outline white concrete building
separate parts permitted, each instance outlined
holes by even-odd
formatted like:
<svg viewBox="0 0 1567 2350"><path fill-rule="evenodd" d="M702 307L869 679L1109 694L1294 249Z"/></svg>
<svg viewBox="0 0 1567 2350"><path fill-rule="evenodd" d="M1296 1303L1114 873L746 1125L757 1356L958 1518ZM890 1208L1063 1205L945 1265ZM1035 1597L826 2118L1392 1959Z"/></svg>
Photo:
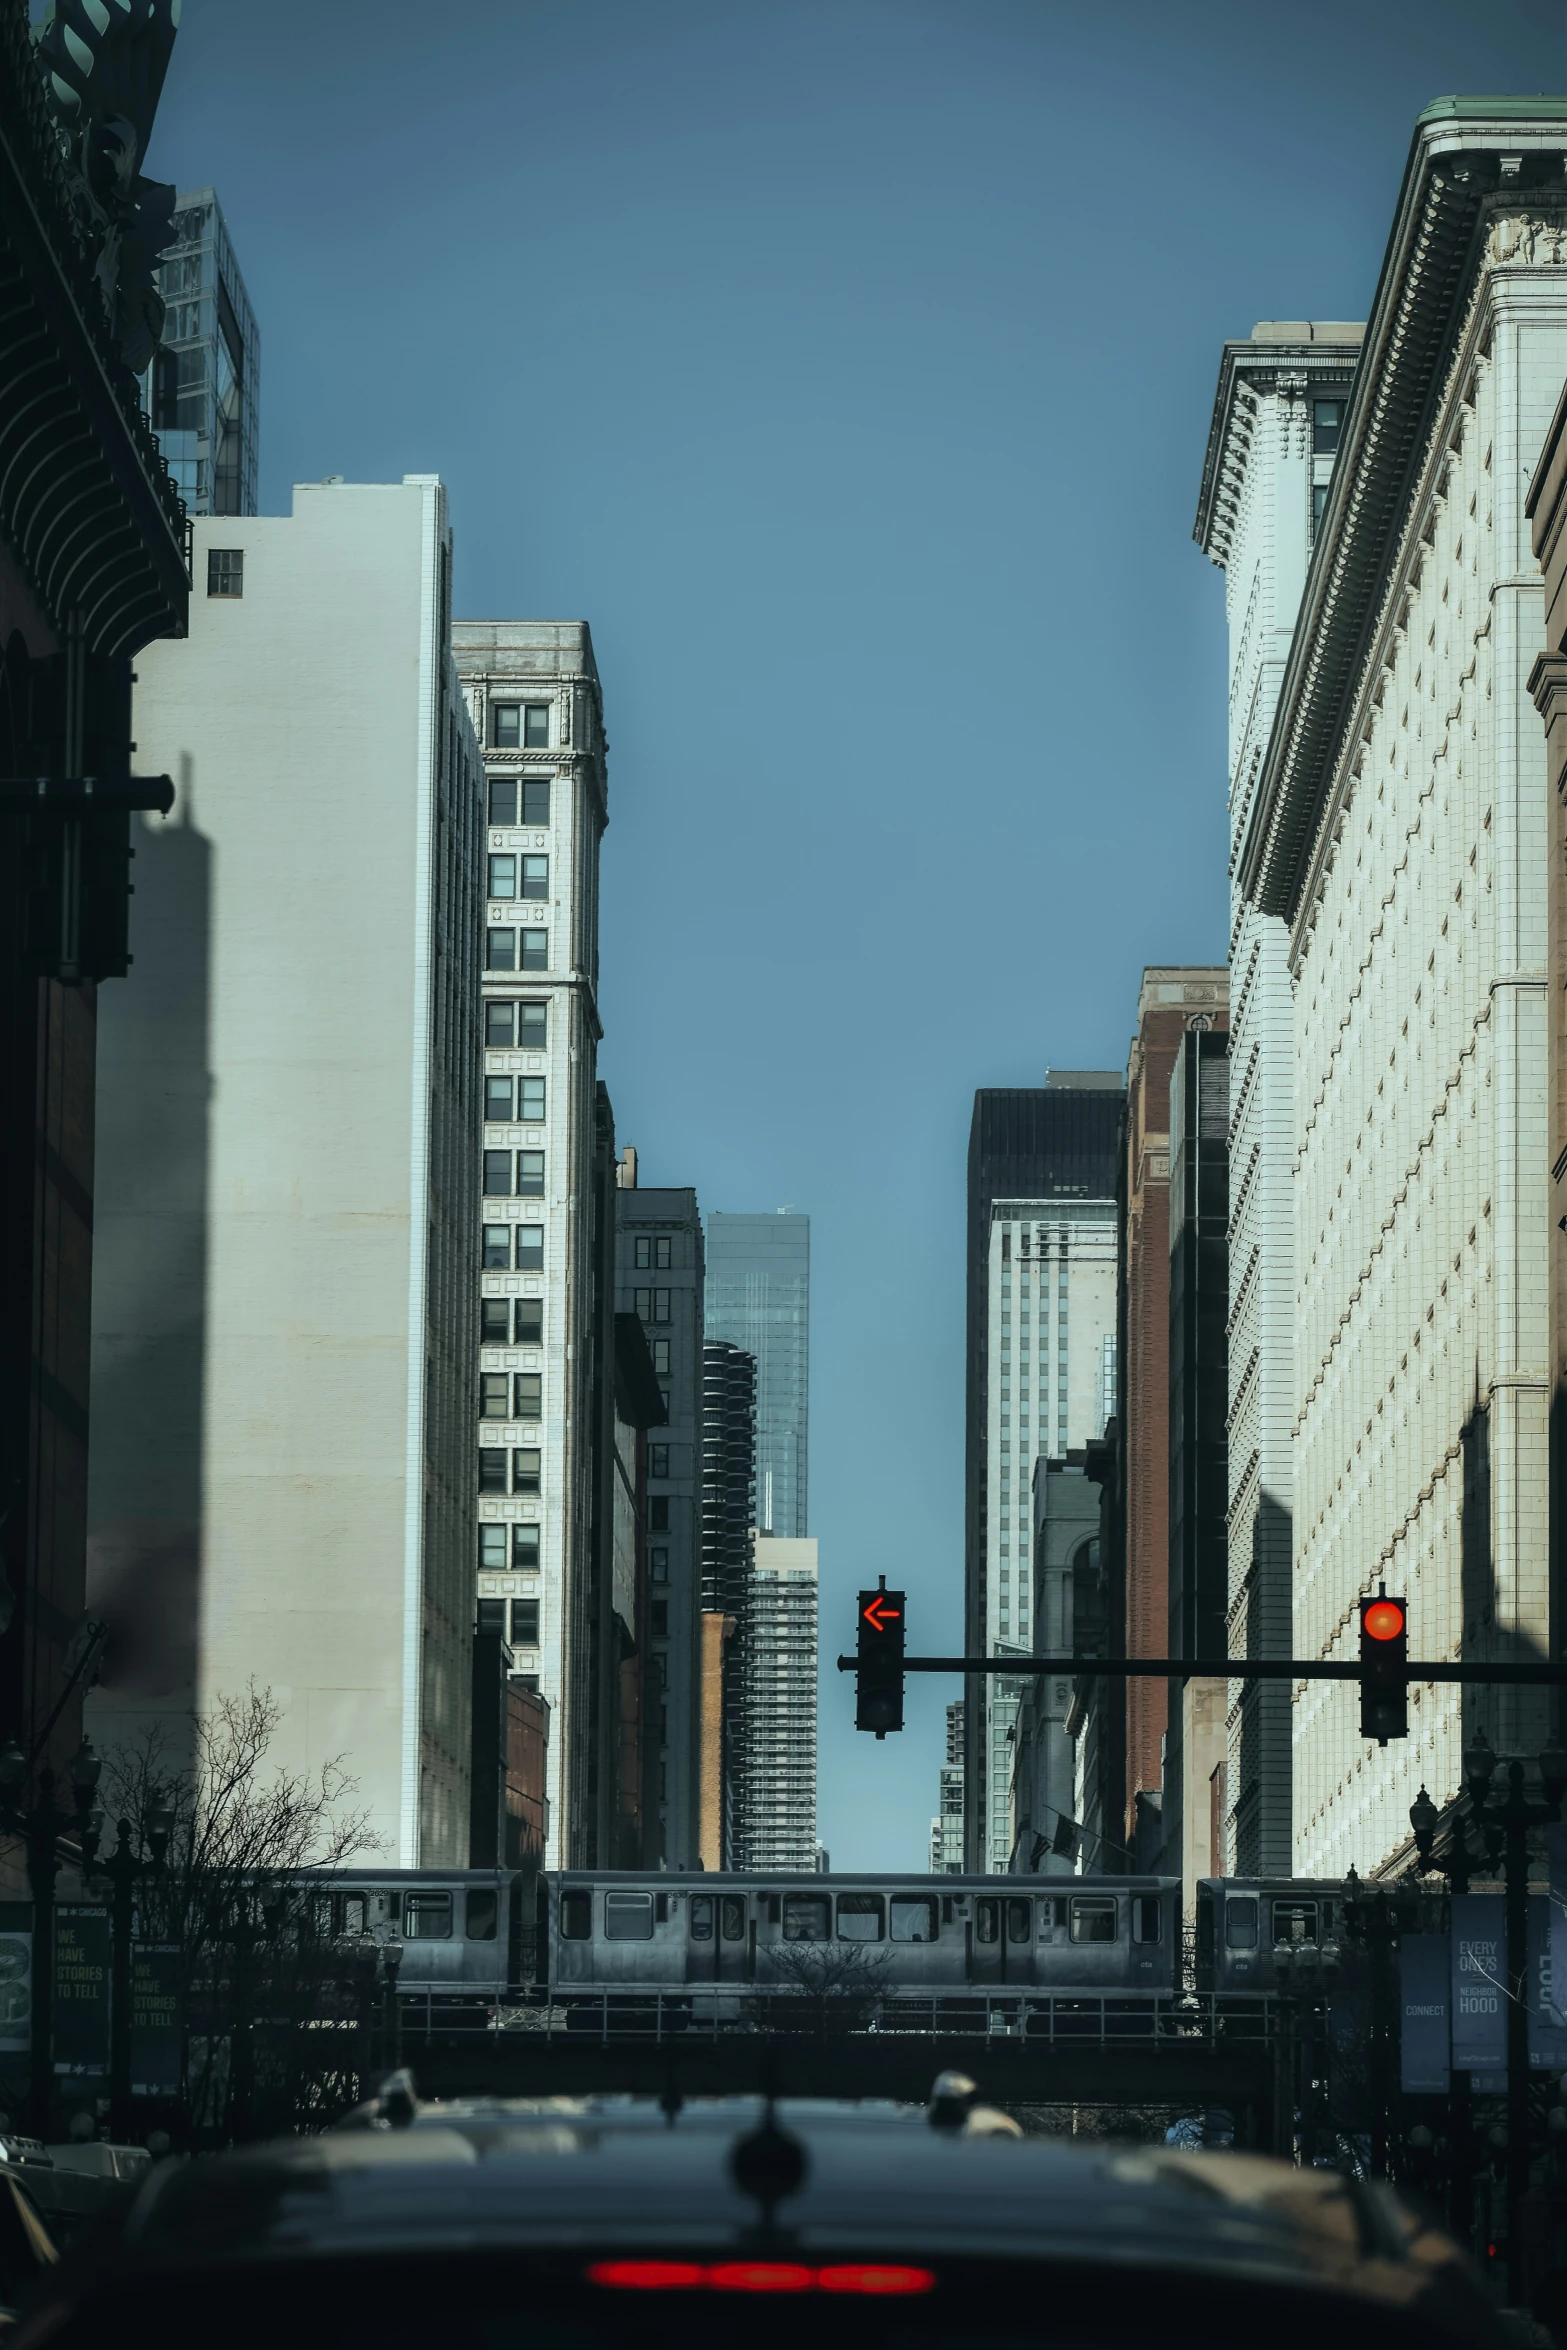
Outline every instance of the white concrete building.
<svg viewBox="0 0 1567 2350"><path fill-rule="evenodd" d="M477 1483L479 1595L509 1601L514 1660L552 1705L547 1866L584 1864L595 1829L589 1765L597 1709L590 1680L596 1600L593 1439L602 1353L593 1336L603 1308L597 1252L611 1242L594 1231L595 1203L599 844L608 816L602 701L589 630L583 622L459 621L451 632L455 658L484 757L487 779L482 971L475 977L483 1034L483 1153L474 1242L482 1249L479 1390L472 1459Z"/></svg>
<svg viewBox="0 0 1567 2350"><path fill-rule="evenodd" d="M1266 753L1238 837L1237 881L1251 903L1284 923L1295 1008L1294 1638L1297 1655L1354 1657L1358 1598L1380 1580L1409 1598L1413 1653L1484 1658L1552 1654L1548 1521L1547 788L1543 741L1526 683L1542 634L1542 593L1523 502L1567 366L1567 121L1561 101L1443 100L1418 124ZM1311 1682L1295 1690L1294 1859L1307 1874L1372 1868L1409 1841L1408 1806L1423 1780L1439 1803L1458 1791L1464 1715L1506 1751L1532 1751L1546 1727L1537 1693L1412 1687L1409 1737L1380 1751L1359 1738L1353 1686Z"/></svg>
<svg viewBox="0 0 1567 2350"><path fill-rule="evenodd" d="M995 1200L988 1235L988 1392L989 1402L985 1654L1033 1653L1039 1643L1032 1606L1032 1484L1037 1458L1063 1459L1102 1433L1104 1352L1116 1329L1117 1213L1114 1200ZM1012 1751L1021 1684L993 1674L988 1680L987 1872L1006 1871L1012 1852Z"/></svg>
<svg viewBox="0 0 1567 2350"><path fill-rule="evenodd" d="M158 1720L180 1755L190 1712L259 1686L281 1709L271 1760L304 1775L341 1760L388 1863L463 1863L467 1856L474 1501L470 1461L475 1375L480 767L447 645L452 560L444 491L432 476L396 485L299 485L290 517L196 519L190 635L139 655L134 721L142 770L175 777L175 816L136 826L137 984L101 997L89 1546L92 1604L113 1626L103 1683L90 1702L93 1738L104 1748Z"/></svg>
<svg viewBox="0 0 1567 2350"><path fill-rule="evenodd" d="M746 1629L744 1867L754 1870L815 1870L816 1864L818 1610L818 1552L815 1538L757 1535Z"/></svg>
<svg viewBox="0 0 1567 2350"><path fill-rule="evenodd" d="M1234 1654L1291 1655L1293 1336L1293 1017L1286 924L1248 902L1235 874L1250 817L1364 329L1353 322L1264 322L1223 350L1194 537L1223 572L1229 630L1229 794L1231 877L1228 1537L1230 1652ZM1290 1871L1291 1702L1283 1683L1234 1681L1229 1686L1224 1808L1228 1861L1245 1873Z"/></svg>

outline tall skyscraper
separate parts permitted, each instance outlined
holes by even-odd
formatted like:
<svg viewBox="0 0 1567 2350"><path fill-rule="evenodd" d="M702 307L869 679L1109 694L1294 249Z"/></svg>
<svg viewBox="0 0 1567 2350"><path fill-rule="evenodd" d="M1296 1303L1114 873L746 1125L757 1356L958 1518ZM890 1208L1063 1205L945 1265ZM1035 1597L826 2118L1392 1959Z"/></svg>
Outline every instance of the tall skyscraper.
<svg viewBox="0 0 1567 2350"><path fill-rule="evenodd" d="M963 1874L963 1806L964 1700L950 1702L946 1709L945 1758L940 1772L938 1813L931 1821L930 1869L932 1874Z"/></svg>
<svg viewBox="0 0 1567 2350"><path fill-rule="evenodd" d="M806 1214L782 1211L772 1215L708 1214L705 1334L743 1348L756 1362L756 1525L760 1531L789 1539L807 1535L810 1220Z"/></svg>
<svg viewBox="0 0 1567 2350"><path fill-rule="evenodd" d="M1224 347L1193 536L1224 573L1229 635L1230 1009L1232 1190L1228 1251L1233 1280L1228 1447L1229 1595L1236 1653L1294 1654L1291 1621L1294 1375L1294 1035L1287 924L1248 900L1237 875L1318 525L1324 510L1364 329L1359 324L1269 321ZM1255 1680L1232 1686L1225 1825L1228 1865L1247 1873L1290 1872L1292 1692L1283 1681Z"/></svg>
<svg viewBox="0 0 1567 2350"><path fill-rule="evenodd" d="M747 1758L745 1708L748 1633L754 1560L756 1425L756 1365L749 1353L725 1340L707 1339L702 1349L700 1590L703 1619L702 1729L700 1842L703 1866L735 1867L744 1832Z"/></svg>
<svg viewBox="0 0 1567 2350"><path fill-rule="evenodd" d="M588 626L580 622L457 621L451 642L487 770L482 970L475 974L483 1058L479 1409L471 1472L479 1516L478 1594L510 1601L513 1651L551 1706L549 1867L586 1864L598 1833L594 1735L604 1728L602 1694L595 1692L601 1566L595 1491L612 1358L604 1315L613 1309L613 1171L596 1084L599 848L608 810L601 690Z"/></svg>
<svg viewBox="0 0 1567 2350"><path fill-rule="evenodd" d="M177 196L172 240L155 274L166 306L161 338L145 380L148 410L165 459L191 515L254 515L257 510L260 336L216 195L208 188Z"/></svg>
<svg viewBox="0 0 1567 2350"><path fill-rule="evenodd" d="M968 1653L994 1655L1031 1648L1028 1576L1032 1465L1038 1454L1062 1458L1101 1434L1103 1340L1116 1326L1116 1163L1124 1092L1115 1072L1051 1070L1043 1089L979 1092L975 1098L968 1167L967 1449L965 1634ZM1010 1850L1010 1772L1007 1734L1015 1718L1020 1685L999 1675L973 1676L965 1692L965 1858L970 1872L1006 1869Z"/></svg>
<svg viewBox="0 0 1567 2350"><path fill-rule="evenodd" d="M479 755L445 637L452 552L441 483L419 475L392 486L297 486L290 517L197 520L189 638L140 653L134 719L142 763L177 779L176 820L138 828L136 985L101 996L89 1547L92 1607L112 1625L93 1734L102 1746L161 1716L179 1748L180 1718L257 1684L281 1709L270 1760L306 1777L342 1757L389 1863L465 1862L469 1829L478 1142Z"/></svg>
<svg viewBox="0 0 1567 2350"><path fill-rule="evenodd" d="M758 1536L755 1543L746 1640L744 1708L746 1758L744 1819L735 1865L754 1870L810 1871L816 1869L818 1568L816 1540Z"/></svg>
<svg viewBox="0 0 1567 2350"><path fill-rule="evenodd" d="M650 1434L648 1449L648 1543L651 1679L661 1694L650 1700L658 1733L657 1818L660 1856L670 1869L694 1869L700 1857L699 1779L702 1597L700 1579L701 1422L704 1264L702 1225L693 1188L638 1187L636 1153L629 1149L622 1154L617 1207L616 1304L643 1322L667 1408L667 1424Z"/></svg>

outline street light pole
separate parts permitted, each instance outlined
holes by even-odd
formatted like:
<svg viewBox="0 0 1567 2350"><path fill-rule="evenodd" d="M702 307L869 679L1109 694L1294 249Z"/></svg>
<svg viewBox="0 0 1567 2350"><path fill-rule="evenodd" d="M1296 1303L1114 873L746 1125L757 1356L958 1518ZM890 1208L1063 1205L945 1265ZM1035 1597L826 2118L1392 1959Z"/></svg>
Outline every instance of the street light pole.
<svg viewBox="0 0 1567 2350"><path fill-rule="evenodd" d="M89 1823L84 1845L84 1875L107 1877L111 1888L111 1970L109 2116L111 2138L124 2139L131 2133L131 2081L132 1961L136 1885L161 1871L174 1821L173 1808L155 1787L146 1813L148 1853L143 1853L127 1818L117 1821L115 1850L100 1861L96 1856L99 1828L97 1814Z"/></svg>
<svg viewBox="0 0 1567 2350"><path fill-rule="evenodd" d="M27 2127L34 2136L47 2138L53 2097L54 1889L60 1865L59 1839L70 1830L83 1840L101 1764L86 1738L69 1766L73 1808L67 1811L55 1801L55 1774L47 1766L39 1771L37 1800L28 1808L22 1800L29 1774L29 1761L13 1737L0 1752L0 1825L23 1841L33 1912L32 1972Z"/></svg>

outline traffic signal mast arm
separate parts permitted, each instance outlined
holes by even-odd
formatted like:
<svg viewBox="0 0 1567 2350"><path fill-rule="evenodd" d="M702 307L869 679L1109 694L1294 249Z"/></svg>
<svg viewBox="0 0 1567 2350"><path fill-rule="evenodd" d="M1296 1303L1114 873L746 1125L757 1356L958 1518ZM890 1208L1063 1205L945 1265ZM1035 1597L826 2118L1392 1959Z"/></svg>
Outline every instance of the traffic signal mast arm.
<svg viewBox="0 0 1567 2350"><path fill-rule="evenodd" d="M1262 1658L1142 1658L934 1656L903 1656L901 1667L904 1672L990 1673L1013 1677L1054 1673L1170 1679L1185 1678L1360 1680L1362 1668L1358 1661ZM1551 1662L1409 1661L1403 1669L1411 1681L1506 1685L1567 1686L1567 1660ZM836 1661L839 1671L855 1671L859 1659L841 1655Z"/></svg>

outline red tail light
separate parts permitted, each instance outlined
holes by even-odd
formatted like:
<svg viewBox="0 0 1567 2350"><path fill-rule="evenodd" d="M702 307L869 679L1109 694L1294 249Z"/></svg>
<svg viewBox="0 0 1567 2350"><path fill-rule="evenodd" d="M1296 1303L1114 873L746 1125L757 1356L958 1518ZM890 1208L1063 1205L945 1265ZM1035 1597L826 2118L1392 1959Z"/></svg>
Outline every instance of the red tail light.
<svg viewBox="0 0 1567 2350"><path fill-rule="evenodd" d="M657 2290L690 2289L702 2286L707 2282L707 2269L694 2263L650 2260L621 2260L596 2263L587 2270L588 2280L597 2285L623 2289Z"/></svg>
<svg viewBox="0 0 1567 2350"><path fill-rule="evenodd" d="M906 2295L926 2293L934 2288L935 2273L923 2268L893 2265L847 2264L823 2269L817 2272L817 2282L822 2291L876 2295Z"/></svg>
<svg viewBox="0 0 1567 2350"><path fill-rule="evenodd" d="M794 2293L812 2290L817 2282L817 2272L803 2265L779 2262L736 2262L715 2265L706 2272L706 2283L715 2290L761 2293L782 2292Z"/></svg>
<svg viewBox="0 0 1567 2350"><path fill-rule="evenodd" d="M702 2263L668 2260L619 2259L593 2263L585 2272L588 2281L598 2286L622 2290L710 2290L761 2293L796 2293L813 2291L874 2296L904 2296L928 2293L936 2284L935 2272L923 2268L891 2264L843 2263L820 2267L777 2261Z"/></svg>

